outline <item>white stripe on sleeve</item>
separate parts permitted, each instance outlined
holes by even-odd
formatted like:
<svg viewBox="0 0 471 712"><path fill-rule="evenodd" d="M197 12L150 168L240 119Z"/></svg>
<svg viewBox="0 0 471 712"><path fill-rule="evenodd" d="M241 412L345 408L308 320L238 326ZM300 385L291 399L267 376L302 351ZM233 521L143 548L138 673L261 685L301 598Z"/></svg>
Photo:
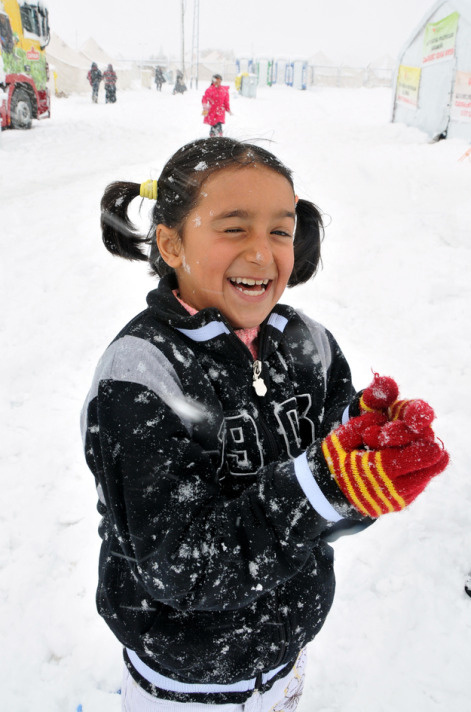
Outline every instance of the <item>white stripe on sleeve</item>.
<svg viewBox="0 0 471 712"><path fill-rule="evenodd" d="M310 503L319 515L328 521L333 522L337 522L344 519L335 509L322 492L308 464L306 454L304 453L294 459L295 473L299 483Z"/></svg>

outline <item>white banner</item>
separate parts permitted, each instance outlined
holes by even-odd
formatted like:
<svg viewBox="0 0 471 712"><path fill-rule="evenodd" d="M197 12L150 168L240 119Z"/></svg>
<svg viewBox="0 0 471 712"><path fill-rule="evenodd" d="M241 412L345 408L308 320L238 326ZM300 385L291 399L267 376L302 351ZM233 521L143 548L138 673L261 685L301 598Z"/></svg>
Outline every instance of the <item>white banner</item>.
<svg viewBox="0 0 471 712"><path fill-rule="evenodd" d="M471 73L461 71L457 71L450 113L451 120L466 122L471 122Z"/></svg>

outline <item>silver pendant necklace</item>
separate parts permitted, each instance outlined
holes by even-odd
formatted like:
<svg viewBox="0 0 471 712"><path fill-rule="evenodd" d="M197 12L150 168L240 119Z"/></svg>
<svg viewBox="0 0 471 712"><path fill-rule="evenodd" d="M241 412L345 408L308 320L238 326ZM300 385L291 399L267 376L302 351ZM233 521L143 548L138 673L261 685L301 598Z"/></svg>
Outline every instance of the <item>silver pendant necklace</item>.
<svg viewBox="0 0 471 712"><path fill-rule="evenodd" d="M253 364L253 386L257 395L260 396L264 396L267 392L267 387L264 381L261 377L262 366L262 362L259 360L255 360Z"/></svg>

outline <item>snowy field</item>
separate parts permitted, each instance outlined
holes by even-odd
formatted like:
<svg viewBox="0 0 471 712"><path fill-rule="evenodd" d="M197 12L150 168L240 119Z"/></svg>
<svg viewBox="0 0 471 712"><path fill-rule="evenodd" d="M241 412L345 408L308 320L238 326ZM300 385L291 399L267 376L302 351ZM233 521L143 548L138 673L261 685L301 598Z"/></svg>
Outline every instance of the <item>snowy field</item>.
<svg viewBox="0 0 471 712"><path fill-rule="evenodd" d="M437 412L436 430L452 454L452 465L409 510L383 518L366 532L336 542L337 597L326 625L309 650L308 682L299 712L461 712L471 709L471 601L462 588L471 565L471 475L466 441L470 436L471 160L459 160L469 146L457 140L432 143L419 130L389 123L391 96L389 89L316 89L302 93L288 88L265 88L252 100L234 95L226 134L243 139L261 139L294 170L298 195L314 200L327 215L322 270L311 284L285 292L284 300L306 311L333 331L351 364L357 389L371 381L371 369L396 377L403 396L428 399ZM178 96L148 90L121 92L116 105L92 105L87 95L54 100L52 119L35 122L31 132L4 132L0 135L2 288L2 459L0 565L1 711L10 712L74 712L120 712L121 648L94 610L98 544L94 483L82 456L78 417L99 355L121 327L145 305L146 292L154 286L145 265L112 258L103 248L99 232L99 204L105 185L115 179L142 181L158 175L165 160L184 142L207 134L201 118L200 91ZM147 204L137 219L147 225Z"/></svg>

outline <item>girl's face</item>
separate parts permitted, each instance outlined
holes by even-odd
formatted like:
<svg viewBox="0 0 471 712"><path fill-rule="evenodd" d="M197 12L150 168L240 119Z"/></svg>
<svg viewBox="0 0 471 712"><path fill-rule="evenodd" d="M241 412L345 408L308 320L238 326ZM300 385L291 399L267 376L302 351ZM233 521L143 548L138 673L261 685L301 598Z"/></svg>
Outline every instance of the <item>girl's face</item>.
<svg viewBox="0 0 471 712"><path fill-rule="evenodd" d="M217 307L235 329L258 326L266 318L283 293L293 268L293 241L295 225L295 196L288 180L271 169L253 164L242 168L227 168L210 176L202 187L197 207L187 216L181 241L176 233L161 225L157 229L157 239L162 256L176 271L181 299L198 310L208 307Z"/></svg>

